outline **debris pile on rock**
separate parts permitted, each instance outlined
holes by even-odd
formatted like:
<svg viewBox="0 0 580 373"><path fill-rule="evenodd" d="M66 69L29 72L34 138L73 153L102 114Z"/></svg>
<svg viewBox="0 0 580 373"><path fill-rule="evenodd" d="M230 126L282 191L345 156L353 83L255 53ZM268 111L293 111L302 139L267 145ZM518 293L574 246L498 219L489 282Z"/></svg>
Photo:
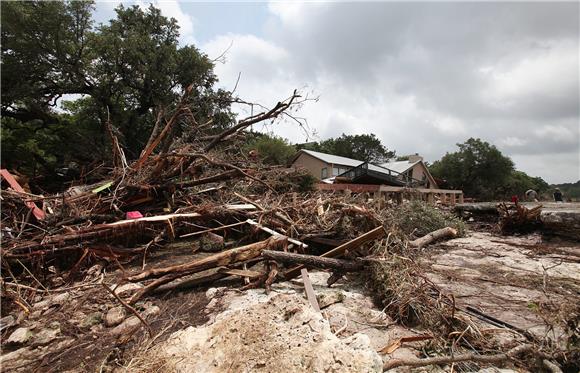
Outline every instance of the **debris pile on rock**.
<svg viewBox="0 0 580 373"><path fill-rule="evenodd" d="M138 160L128 163L111 129L115 167L106 181L93 185L78 185L57 195L43 196L15 190L2 190L2 314L11 313L12 319L2 318L3 342L13 350L2 357L3 364L13 369L25 369L29 360L40 359L42 368L76 348L71 339L80 330L90 330L90 338L78 344L86 349L94 343L111 343L118 349L127 344L138 330L147 330L141 337L155 341L157 330L151 320L157 315L176 315L150 302L154 294L173 294L179 290L220 283L243 290L262 287L268 291L275 281L287 281L301 275L311 309L293 312L294 299L274 298L270 303L233 314L210 325L195 327L193 340L188 330L172 337L164 353L179 356L205 343L218 343L214 356L202 356L173 362L176 371L276 370L272 362L257 355L263 342L270 350L278 348L288 371L381 371L381 361L362 336L339 340L319 313L320 307L305 268L320 268L332 272L327 282L329 287L351 272L363 274L388 315L399 322L424 327L434 348L443 353L451 345L454 352L473 351L486 354L490 347L455 306L454 298L423 276L417 258L427 245L437 240L455 237L464 231L460 220L436 211L437 219L429 219L429 229L424 231L429 213L423 209L399 210L370 202L367 195L312 191L312 177L304 170L265 166L240 150L248 126L281 116L301 99L297 92L273 108L247 118L225 129L206 123L195 123L189 113L187 91L164 120L160 120ZM287 341L275 338L279 327L286 336L304 341L289 351ZM64 351L47 358L41 346L58 343ZM231 328L245 329L249 339L241 342L230 336ZM556 348L532 341L551 360ZM112 349L101 364L115 360L120 352ZM525 352L517 350L495 360L508 360ZM91 299L92 303L81 312L75 308ZM257 319L243 319L243 312L253 314ZM108 270L120 273L114 279L107 275ZM414 360L406 365L418 366L422 363Z"/></svg>

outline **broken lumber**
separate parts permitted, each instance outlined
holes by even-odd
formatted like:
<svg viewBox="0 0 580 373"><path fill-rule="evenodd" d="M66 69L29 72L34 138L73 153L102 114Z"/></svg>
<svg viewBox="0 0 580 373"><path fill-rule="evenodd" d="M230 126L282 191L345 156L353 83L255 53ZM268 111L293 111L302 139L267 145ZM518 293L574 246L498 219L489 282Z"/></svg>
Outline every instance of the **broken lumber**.
<svg viewBox="0 0 580 373"><path fill-rule="evenodd" d="M364 263L360 262L331 258L327 258L318 256L301 254L267 250L263 250L262 255L263 257L274 260L279 262L295 264L301 264L310 267L339 270L343 272L351 272L358 271L364 268Z"/></svg>
<svg viewBox="0 0 580 373"><path fill-rule="evenodd" d="M422 237L415 240L409 242L409 246L416 248L421 248L428 245L433 242L440 239L447 238L452 238L457 236L458 232L456 229L450 227L446 227L441 229L434 231Z"/></svg>
<svg viewBox="0 0 580 373"><path fill-rule="evenodd" d="M301 274L303 281L307 298L313 308L316 312L320 312L320 308L311 282L306 268L302 268L301 270Z"/></svg>
<svg viewBox="0 0 580 373"><path fill-rule="evenodd" d="M363 234L358 237L343 244L321 255L321 257L331 258L338 257L344 254L346 251L355 249L368 242L385 236L386 232L383 226L380 226L372 230ZM284 275L287 280L291 279L297 276L300 272L300 270L305 266L301 265L287 271Z"/></svg>
<svg viewBox="0 0 580 373"><path fill-rule="evenodd" d="M528 344L524 344L514 348L505 353L490 355L484 355L473 353L460 354L453 356L440 356L421 359L416 358L410 359L393 359L386 362L383 366L383 371L387 371L402 366L419 367L431 365L438 365L461 362L470 361L486 363L496 363L514 358L524 353L532 350L532 345Z"/></svg>
<svg viewBox="0 0 580 373"><path fill-rule="evenodd" d="M297 240L290 238L275 231L267 227L265 227L257 222L251 219L247 219L246 222L251 225L255 226L259 229L273 236L280 236L287 237L288 241L289 242L303 249L309 248L308 247L308 245L301 242Z"/></svg>

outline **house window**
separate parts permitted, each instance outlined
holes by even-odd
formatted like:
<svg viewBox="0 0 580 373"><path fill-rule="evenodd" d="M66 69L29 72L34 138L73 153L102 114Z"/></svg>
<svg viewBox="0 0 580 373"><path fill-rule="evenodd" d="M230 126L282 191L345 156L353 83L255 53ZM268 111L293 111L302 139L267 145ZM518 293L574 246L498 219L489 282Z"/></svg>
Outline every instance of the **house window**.
<svg viewBox="0 0 580 373"><path fill-rule="evenodd" d="M326 179L328 176L328 171L326 167L324 167L323 169L322 167L321 173L321 177L322 179Z"/></svg>
<svg viewBox="0 0 580 373"><path fill-rule="evenodd" d="M337 176L339 173L339 168L335 167L333 167L332 170L332 176Z"/></svg>

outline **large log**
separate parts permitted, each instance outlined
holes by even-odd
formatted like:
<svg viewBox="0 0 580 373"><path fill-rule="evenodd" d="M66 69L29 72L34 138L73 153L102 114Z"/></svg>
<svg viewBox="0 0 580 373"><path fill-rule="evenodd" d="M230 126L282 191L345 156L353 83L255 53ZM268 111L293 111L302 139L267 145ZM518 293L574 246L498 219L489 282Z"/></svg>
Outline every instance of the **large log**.
<svg viewBox="0 0 580 373"><path fill-rule="evenodd" d="M453 228L449 227L443 228L430 233L422 237L415 240L409 242L409 246L417 248L421 248L437 240L445 238L452 238L457 236L457 230Z"/></svg>
<svg viewBox="0 0 580 373"><path fill-rule="evenodd" d="M383 226L380 226L368 232L367 232L360 236L343 244L321 255L322 257L331 258L338 257L344 254L347 250L351 250L355 249L368 242L376 239L384 237L386 233ZM287 271L284 276L288 280L293 278L300 274L300 270L305 266L300 265L296 267Z"/></svg>
<svg viewBox="0 0 580 373"><path fill-rule="evenodd" d="M248 260L259 256L264 249L271 247L278 247L287 242L285 236L273 236L268 239L233 249L227 250L205 258L178 265L148 270L127 278L130 281L138 281L150 278L154 278L170 274L192 274L216 267L225 266L236 262Z"/></svg>
<svg viewBox="0 0 580 373"><path fill-rule="evenodd" d="M297 264L303 264L308 267L331 269L339 270L343 272L351 272L358 271L364 268L364 263L360 262L331 258L327 258L318 256L267 250L262 251L262 256L269 259L272 259L279 262Z"/></svg>
<svg viewBox="0 0 580 373"><path fill-rule="evenodd" d="M262 249L278 247L288 244L286 238L281 236L273 236L263 241L240 247L224 251L208 257L179 265L149 270L127 278L130 281L137 281L153 277L159 277L137 292L133 296L129 301L129 304L133 304L147 294L161 286L184 276L193 274L210 269L227 265L251 259L260 256Z"/></svg>

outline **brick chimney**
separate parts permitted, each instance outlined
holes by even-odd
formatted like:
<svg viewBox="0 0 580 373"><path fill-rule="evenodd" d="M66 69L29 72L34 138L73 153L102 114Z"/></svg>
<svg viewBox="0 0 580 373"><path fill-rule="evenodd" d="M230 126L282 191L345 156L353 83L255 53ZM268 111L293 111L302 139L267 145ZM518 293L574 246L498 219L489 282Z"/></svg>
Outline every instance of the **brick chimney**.
<svg viewBox="0 0 580 373"><path fill-rule="evenodd" d="M414 163L418 161L422 161L423 159L424 158L417 153L416 153L412 155L409 155L408 161L410 162L408 163Z"/></svg>

